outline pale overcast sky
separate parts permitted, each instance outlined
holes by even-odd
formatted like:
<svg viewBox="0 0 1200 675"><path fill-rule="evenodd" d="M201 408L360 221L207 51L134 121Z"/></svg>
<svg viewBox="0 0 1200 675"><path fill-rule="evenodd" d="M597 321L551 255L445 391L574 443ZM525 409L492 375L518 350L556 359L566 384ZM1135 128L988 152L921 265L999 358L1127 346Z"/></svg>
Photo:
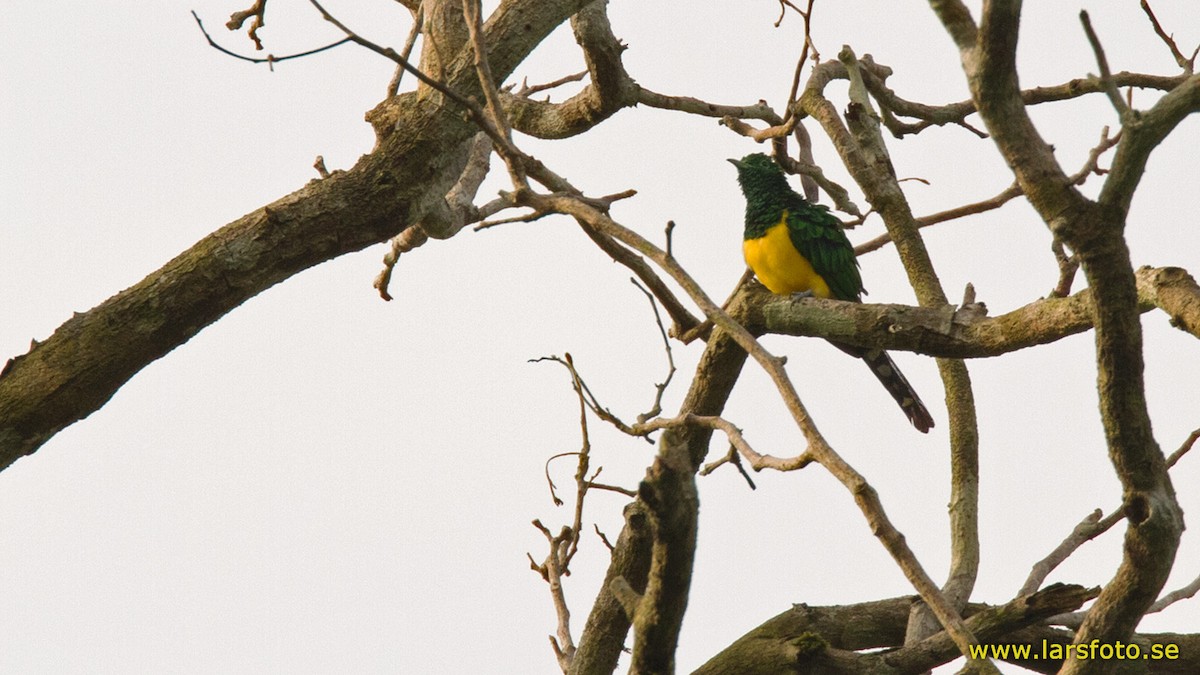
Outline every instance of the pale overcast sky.
<svg viewBox="0 0 1200 675"><path fill-rule="evenodd" d="M558 672L545 636L556 630L549 594L524 557L546 555L534 517L556 530L571 514L551 504L542 472L547 456L579 447L576 405L565 370L527 359L570 351L596 396L627 419L647 408L667 364L644 296L568 220L559 218L461 234L403 257L387 304L371 289L384 246L334 260L264 292L133 378L106 406L0 474L1 673L172 672ZM223 45L250 54L249 40L222 27L248 0L92 3L9 0L0 42L0 362L152 271L209 232L313 180L318 153L330 169L349 168L374 142L362 115L382 98L391 63L352 45L266 70L209 49L188 12L194 8ZM727 469L703 479L698 565L678 657L683 672L791 603L847 603L913 593L842 487L818 466L795 474L756 476L757 492ZM1010 600L1031 568L1091 510L1120 504L1096 409L1092 337L1088 333L996 359L970 361L981 428L983 562L975 600ZM742 199L726 159L762 149L710 120L639 107L624 111L583 137L553 143L518 140L591 195L639 190L613 210L617 219L658 240L666 220L675 219L675 254L716 298L724 298L741 273ZM905 353L896 357L939 423L928 437L915 433L865 368L819 340L774 337L766 345L785 355L802 397L828 439L878 488L887 510L933 577L943 579L948 561L946 412L933 359ZM789 87L803 26L793 14L777 29L775 1L616 2L609 9L630 72L645 88L730 104L780 103ZM969 281L996 315L1045 295L1057 281L1047 230L1026 205L1015 201L999 211L924 231L947 295L956 301ZM813 39L827 59L845 43L896 70L890 86L906 98L941 104L967 97L956 51L925 3L818 0ZM1053 84L1097 70L1076 15L1089 8L1114 69L1173 74L1177 68L1133 1L1027 3L1020 55L1022 85ZM1135 264L1200 269L1196 151L1200 122L1193 117L1154 154L1128 223ZM1012 182L992 145L959 128L943 128L889 146L903 183L918 215L989 197ZM1198 425L1199 346L1158 312L1145 315L1148 398L1157 439L1171 451ZM802 441L766 378L750 365L725 412L764 453L795 455ZM1116 116L1102 96L1035 111L1034 119L1072 172ZM262 37L275 55L303 51L339 37L303 0L272 0ZM379 42L400 46L409 27L407 11L391 0L328 0L328 9ZM593 424L594 459L609 482L635 486L654 449ZM1079 550L1049 581L1103 585L1119 561L1122 526ZM608 560L602 544L587 535L566 586L577 637ZM914 302L893 249L863 257L863 278L874 302ZM569 31L559 30L515 76L544 82L582 68ZM1161 21L1190 50L1200 39L1200 12L1190 0L1155 0ZM1185 513L1200 513L1200 457L1187 457L1173 472ZM1144 630L1196 631L1200 599L1145 619ZM601 492L588 501L587 518L615 538L624 498ZM1185 534L1168 591L1200 576L1200 549L1192 529ZM679 372L664 409L675 412L701 349L675 346ZM827 142L817 141L817 160L836 181L852 184ZM858 243L883 231L875 217L850 235ZM560 485L570 482L573 464L550 465ZM499 170L479 199L505 187ZM1148 107L1156 95L1138 91L1133 103Z"/></svg>

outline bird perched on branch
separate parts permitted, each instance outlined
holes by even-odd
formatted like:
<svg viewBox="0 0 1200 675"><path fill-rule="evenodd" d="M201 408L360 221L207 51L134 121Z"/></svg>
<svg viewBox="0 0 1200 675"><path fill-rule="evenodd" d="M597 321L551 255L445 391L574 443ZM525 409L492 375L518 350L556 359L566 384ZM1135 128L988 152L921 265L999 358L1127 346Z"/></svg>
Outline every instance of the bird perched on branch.
<svg viewBox="0 0 1200 675"><path fill-rule="evenodd" d="M747 201L743 247L745 260L762 284L775 294L802 294L860 303L863 289L856 256L839 220L824 206L811 203L791 189L781 168L765 154L755 153L738 160L728 160L737 168L739 184ZM865 361L917 430L927 433L935 424L926 407L887 353L883 350L859 347L831 341L838 348Z"/></svg>

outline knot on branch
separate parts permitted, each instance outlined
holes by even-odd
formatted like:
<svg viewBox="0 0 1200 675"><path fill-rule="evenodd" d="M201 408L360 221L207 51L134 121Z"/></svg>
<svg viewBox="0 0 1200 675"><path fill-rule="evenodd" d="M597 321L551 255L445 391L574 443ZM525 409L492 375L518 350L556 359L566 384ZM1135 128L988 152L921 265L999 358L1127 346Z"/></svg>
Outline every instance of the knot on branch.
<svg viewBox="0 0 1200 675"><path fill-rule="evenodd" d="M1030 614L1045 616L1073 610L1098 596L1100 592L1100 587L1088 588L1074 584L1054 583L1024 598L1024 603Z"/></svg>

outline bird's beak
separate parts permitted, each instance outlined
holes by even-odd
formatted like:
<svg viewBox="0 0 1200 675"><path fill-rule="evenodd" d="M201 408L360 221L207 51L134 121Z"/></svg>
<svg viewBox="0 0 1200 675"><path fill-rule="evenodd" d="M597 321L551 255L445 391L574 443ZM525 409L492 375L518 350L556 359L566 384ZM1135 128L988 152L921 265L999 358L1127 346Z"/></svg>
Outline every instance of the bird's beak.
<svg viewBox="0 0 1200 675"><path fill-rule="evenodd" d="M731 158L730 158L726 160L736 167L736 168L740 169L742 168L742 164L739 160Z"/></svg>

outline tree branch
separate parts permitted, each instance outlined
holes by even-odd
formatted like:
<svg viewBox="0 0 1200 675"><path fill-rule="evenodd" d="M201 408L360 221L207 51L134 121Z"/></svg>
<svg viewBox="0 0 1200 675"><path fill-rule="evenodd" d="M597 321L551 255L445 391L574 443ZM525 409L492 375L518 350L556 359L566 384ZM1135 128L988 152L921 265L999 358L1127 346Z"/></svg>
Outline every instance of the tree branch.
<svg viewBox="0 0 1200 675"><path fill-rule="evenodd" d="M0 384L0 469L33 452L57 432L98 409L134 374L259 292L303 270L330 259L384 241L422 219L445 216L445 196L466 163L467 142L478 130L454 112L407 94L390 99L390 124L375 150L348 171L334 173L237 220L211 234L136 285L64 323L53 336L10 365ZM485 29L490 43L506 45L500 59L492 59L493 73L504 78L555 27L583 6L587 0L505 0ZM455 61L449 85L465 92L479 91L469 61Z"/></svg>
<svg viewBox="0 0 1200 675"><path fill-rule="evenodd" d="M778 673L881 673L890 674L917 673L947 663L959 655L954 643L944 631L913 645L901 647L909 608L916 598L903 597L878 601L830 607L815 607L799 604L770 619L737 640L696 670L693 675L774 675ZM1054 614L1062 607L1077 608L1099 591L1071 585L1055 585L1041 592L1023 596L1003 605L991 606L975 603L965 606L966 626L977 634L982 644L1012 643L1040 645L1047 635L1023 630Z"/></svg>
<svg viewBox="0 0 1200 675"><path fill-rule="evenodd" d="M967 42L957 21L945 11L948 2L930 2L959 47L969 85L980 114L1029 201L1056 236L1077 253L1094 295L1098 375L1101 409L1111 460L1125 491L1125 509L1130 516L1123 560L1114 580L1106 586L1077 635L1078 642L1126 640L1167 579L1178 545L1183 522L1161 452L1151 434L1142 380L1142 340L1137 315L1141 309L1127 247L1122 235L1129 198L1141 175L1149 153L1194 105L1193 96L1200 96L1200 80L1189 79L1158 101L1155 123L1127 124L1098 204L1091 203L1075 189L1030 120L1018 86L1015 59L1020 9L1020 0L986 0L975 45ZM1094 672L1104 667L1101 662L1072 659L1063 667L1066 673Z"/></svg>

